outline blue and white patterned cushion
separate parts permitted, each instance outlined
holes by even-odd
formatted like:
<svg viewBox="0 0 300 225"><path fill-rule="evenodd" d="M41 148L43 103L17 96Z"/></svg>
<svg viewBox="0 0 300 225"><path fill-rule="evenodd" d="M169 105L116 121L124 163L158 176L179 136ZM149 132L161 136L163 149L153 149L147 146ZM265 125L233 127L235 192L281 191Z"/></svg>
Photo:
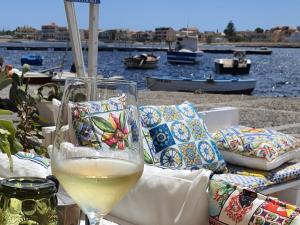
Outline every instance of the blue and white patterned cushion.
<svg viewBox="0 0 300 225"><path fill-rule="evenodd" d="M288 162L271 171L256 170L229 164L227 166L229 173L227 174L222 174L217 176L213 176L212 180L222 180L233 183L237 185L242 185L242 186L251 188L257 191L263 190L267 188L271 185L279 184L295 180L300 178L300 162Z"/></svg>
<svg viewBox="0 0 300 225"><path fill-rule="evenodd" d="M236 185L249 188L255 190L262 190L269 186L270 185L274 184L264 177L252 176L243 175L237 174L233 174L229 173L227 174L215 174L212 178L212 180L219 181L223 181Z"/></svg>
<svg viewBox="0 0 300 225"><path fill-rule="evenodd" d="M201 118L191 103L186 102L180 105L156 106L143 106L139 108L140 113L142 129L144 136L144 148L147 156L151 158L154 163L165 167L181 169L191 169L206 168L216 172L222 172L226 170L226 166L224 160L210 136Z"/></svg>

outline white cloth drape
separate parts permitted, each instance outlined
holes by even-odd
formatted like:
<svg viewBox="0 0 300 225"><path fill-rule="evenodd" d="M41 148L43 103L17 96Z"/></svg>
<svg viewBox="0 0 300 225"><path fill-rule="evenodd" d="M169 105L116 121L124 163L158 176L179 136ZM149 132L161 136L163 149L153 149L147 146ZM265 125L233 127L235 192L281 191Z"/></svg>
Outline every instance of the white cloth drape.
<svg viewBox="0 0 300 225"><path fill-rule="evenodd" d="M141 178L135 187L112 211L110 215L136 225L188 225L204 225L208 224L208 194L207 189L211 172L207 170L190 171L186 170L177 170L163 169L145 165L144 172Z"/></svg>

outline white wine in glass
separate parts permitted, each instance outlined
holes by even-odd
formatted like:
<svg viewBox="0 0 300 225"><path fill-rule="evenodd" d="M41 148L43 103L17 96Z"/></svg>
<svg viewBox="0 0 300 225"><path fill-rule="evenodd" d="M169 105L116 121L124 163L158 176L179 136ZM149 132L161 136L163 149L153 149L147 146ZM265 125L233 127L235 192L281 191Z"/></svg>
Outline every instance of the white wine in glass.
<svg viewBox="0 0 300 225"><path fill-rule="evenodd" d="M102 217L108 214L111 210L128 192L136 183L140 177L143 171L143 151L141 145L137 105L137 92L135 83L126 81L113 81L105 79L89 78L80 78L76 79L67 80L65 87L59 118L63 118L65 112L68 116L68 135L65 134L64 126L66 125L63 119L58 119L54 147L51 159L52 171L63 187L88 217L91 225L101 224Z"/></svg>

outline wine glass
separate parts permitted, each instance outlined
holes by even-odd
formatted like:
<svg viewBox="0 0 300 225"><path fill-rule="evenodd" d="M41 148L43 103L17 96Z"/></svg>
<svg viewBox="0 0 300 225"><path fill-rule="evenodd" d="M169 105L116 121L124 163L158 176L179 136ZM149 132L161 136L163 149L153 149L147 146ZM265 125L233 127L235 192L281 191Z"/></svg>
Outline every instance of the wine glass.
<svg viewBox="0 0 300 225"><path fill-rule="evenodd" d="M119 202L137 182L141 175L144 167L138 116L137 97L137 90L136 83L123 80L116 80L93 78L77 78L73 79L67 79L65 86L62 102L58 116L56 132L51 159L52 172L57 178L62 186L88 217L91 225L96 225L101 224L101 218L108 214L115 204ZM67 121L64 120L64 115L68 115Z"/></svg>

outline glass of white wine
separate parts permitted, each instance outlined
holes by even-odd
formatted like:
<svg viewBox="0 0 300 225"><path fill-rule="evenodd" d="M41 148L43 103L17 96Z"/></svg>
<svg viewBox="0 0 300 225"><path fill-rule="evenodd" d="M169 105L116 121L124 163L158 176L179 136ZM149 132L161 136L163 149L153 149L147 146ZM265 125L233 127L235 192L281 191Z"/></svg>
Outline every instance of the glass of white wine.
<svg viewBox="0 0 300 225"><path fill-rule="evenodd" d="M96 225L101 224L101 220L128 192L136 183L140 177L144 167L138 116L137 95L137 90L136 83L123 80L116 80L93 78L74 78L66 81L62 102L60 109L56 127L56 134L51 159L52 172L57 178L62 186L88 217L91 225Z"/></svg>

